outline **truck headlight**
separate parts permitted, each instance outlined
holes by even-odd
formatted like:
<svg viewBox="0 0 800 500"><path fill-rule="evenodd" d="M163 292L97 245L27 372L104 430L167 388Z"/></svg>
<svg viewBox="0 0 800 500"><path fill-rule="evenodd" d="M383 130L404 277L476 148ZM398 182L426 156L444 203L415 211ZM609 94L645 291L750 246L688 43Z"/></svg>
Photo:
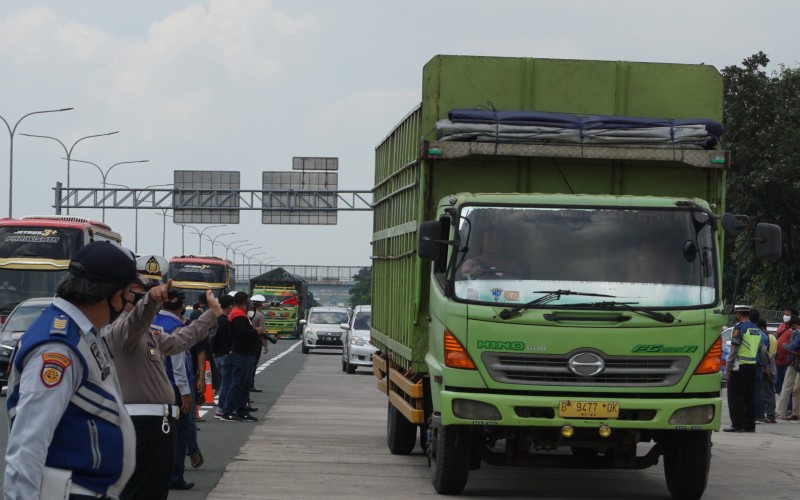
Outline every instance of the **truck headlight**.
<svg viewBox="0 0 800 500"><path fill-rule="evenodd" d="M478 401L463 399L454 399L452 403L453 414L458 418L468 420L477 420L486 421L501 420L502 417L499 411L494 405Z"/></svg>
<svg viewBox="0 0 800 500"><path fill-rule="evenodd" d="M701 425L710 423L714 418L715 410L713 405L702 405L682 409L675 411L667 422L672 425Z"/></svg>

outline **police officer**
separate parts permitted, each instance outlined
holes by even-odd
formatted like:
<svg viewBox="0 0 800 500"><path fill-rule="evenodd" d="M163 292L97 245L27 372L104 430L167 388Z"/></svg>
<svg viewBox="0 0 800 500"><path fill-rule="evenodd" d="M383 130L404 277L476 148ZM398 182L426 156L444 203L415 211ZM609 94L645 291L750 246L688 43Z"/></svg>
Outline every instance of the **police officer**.
<svg viewBox="0 0 800 500"><path fill-rule="evenodd" d="M216 316L213 312L189 328L182 329L171 335L150 326L163 303L177 300L168 298L171 282L161 283L169 265L162 256L146 255L137 259L138 280L132 287L135 304L110 327L105 337L118 372L125 406L132 419L136 435L136 468L121 495L121 499L164 499L168 497L174 452L176 421L178 413L172 388L166 373L164 355L185 351L187 347L208 334L210 325L216 324Z"/></svg>
<svg viewBox="0 0 800 500"><path fill-rule="evenodd" d="M761 332L755 324L750 321L751 307L746 305L737 305L734 309L734 315L737 322L734 327L731 337L731 349L727 360L726 371L728 378L728 403L731 422L731 426L722 430L725 432L755 432L755 419L754 396L756 379L757 359L759 347L763 340Z"/></svg>
<svg viewBox="0 0 800 500"><path fill-rule="evenodd" d="M131 284L137 277L134 256L130 251L108 241L90 243L78 250L70 262L68 272L58 285L53 302L22 336L12 360L7 404L10 427L7 449L4 488L6 499L66 498L117 498L133 472L135 460L135 436L130 417L123 406L117 373L106 346L99 335L102 328L116 319L133 298L130 293Z"/></svg>

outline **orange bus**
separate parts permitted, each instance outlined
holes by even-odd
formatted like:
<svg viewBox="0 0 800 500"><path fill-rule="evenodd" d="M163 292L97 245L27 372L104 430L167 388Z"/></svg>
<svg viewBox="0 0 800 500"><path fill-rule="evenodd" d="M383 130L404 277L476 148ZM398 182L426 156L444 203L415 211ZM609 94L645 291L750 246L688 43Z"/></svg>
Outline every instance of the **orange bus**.
<svg viewBox="0 0 800 500"><path fill-rule="evenodd" d="M104 223L80 217L70 216L44 215L40 216L26 216L19 219L7 218L0 218L0 324L15 306L27 298L53 296L58 283L67 271L70 259L83 246L93 241L109 240L121 244L121 236Z"/></svg>

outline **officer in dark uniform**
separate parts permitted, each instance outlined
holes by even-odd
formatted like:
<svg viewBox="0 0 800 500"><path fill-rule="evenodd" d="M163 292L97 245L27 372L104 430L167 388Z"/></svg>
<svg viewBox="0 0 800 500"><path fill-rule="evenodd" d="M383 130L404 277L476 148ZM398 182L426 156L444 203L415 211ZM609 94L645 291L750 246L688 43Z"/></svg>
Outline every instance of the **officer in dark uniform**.
<svg viewBox="0 0 800 500"><path fill-rule="evenodd" d="M131 300L130 287L137 277L134 255L128 250L108 241L89 243L76 253L70 263L68 272L58 285L54 301L22 336L12 359L7 402L10 427L6 457L4 491L6 499L69 498L117 498L134 470L135 460L135 435L131 420L123 405L117 373L100 331L119 316Z"/></svg>

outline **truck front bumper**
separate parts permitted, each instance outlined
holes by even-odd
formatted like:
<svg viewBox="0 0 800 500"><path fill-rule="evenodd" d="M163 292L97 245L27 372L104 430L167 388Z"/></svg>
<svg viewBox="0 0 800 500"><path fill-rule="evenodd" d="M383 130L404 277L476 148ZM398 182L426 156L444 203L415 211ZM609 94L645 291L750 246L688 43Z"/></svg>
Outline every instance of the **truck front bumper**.
<svg viewBox="0 0 800 500"><path fill-rule="evenodd" d="M535 396L486 393L460 392L456 390L445 389L438 392L438 410L441 415L443 425L487 425L533 427L551 427L598 428L604 426L620 429L682 430L720 430L721 398L717 395L685 396L678 398L658 398L610 397L606 394L599 397L588 397L584 395L565 394L558 396ZM614 405L618 411L616 416L609 416L600 410L599 416L565 416L567 407L583 406L589 410L584 414L593 414L590 410Z"/></svg>

